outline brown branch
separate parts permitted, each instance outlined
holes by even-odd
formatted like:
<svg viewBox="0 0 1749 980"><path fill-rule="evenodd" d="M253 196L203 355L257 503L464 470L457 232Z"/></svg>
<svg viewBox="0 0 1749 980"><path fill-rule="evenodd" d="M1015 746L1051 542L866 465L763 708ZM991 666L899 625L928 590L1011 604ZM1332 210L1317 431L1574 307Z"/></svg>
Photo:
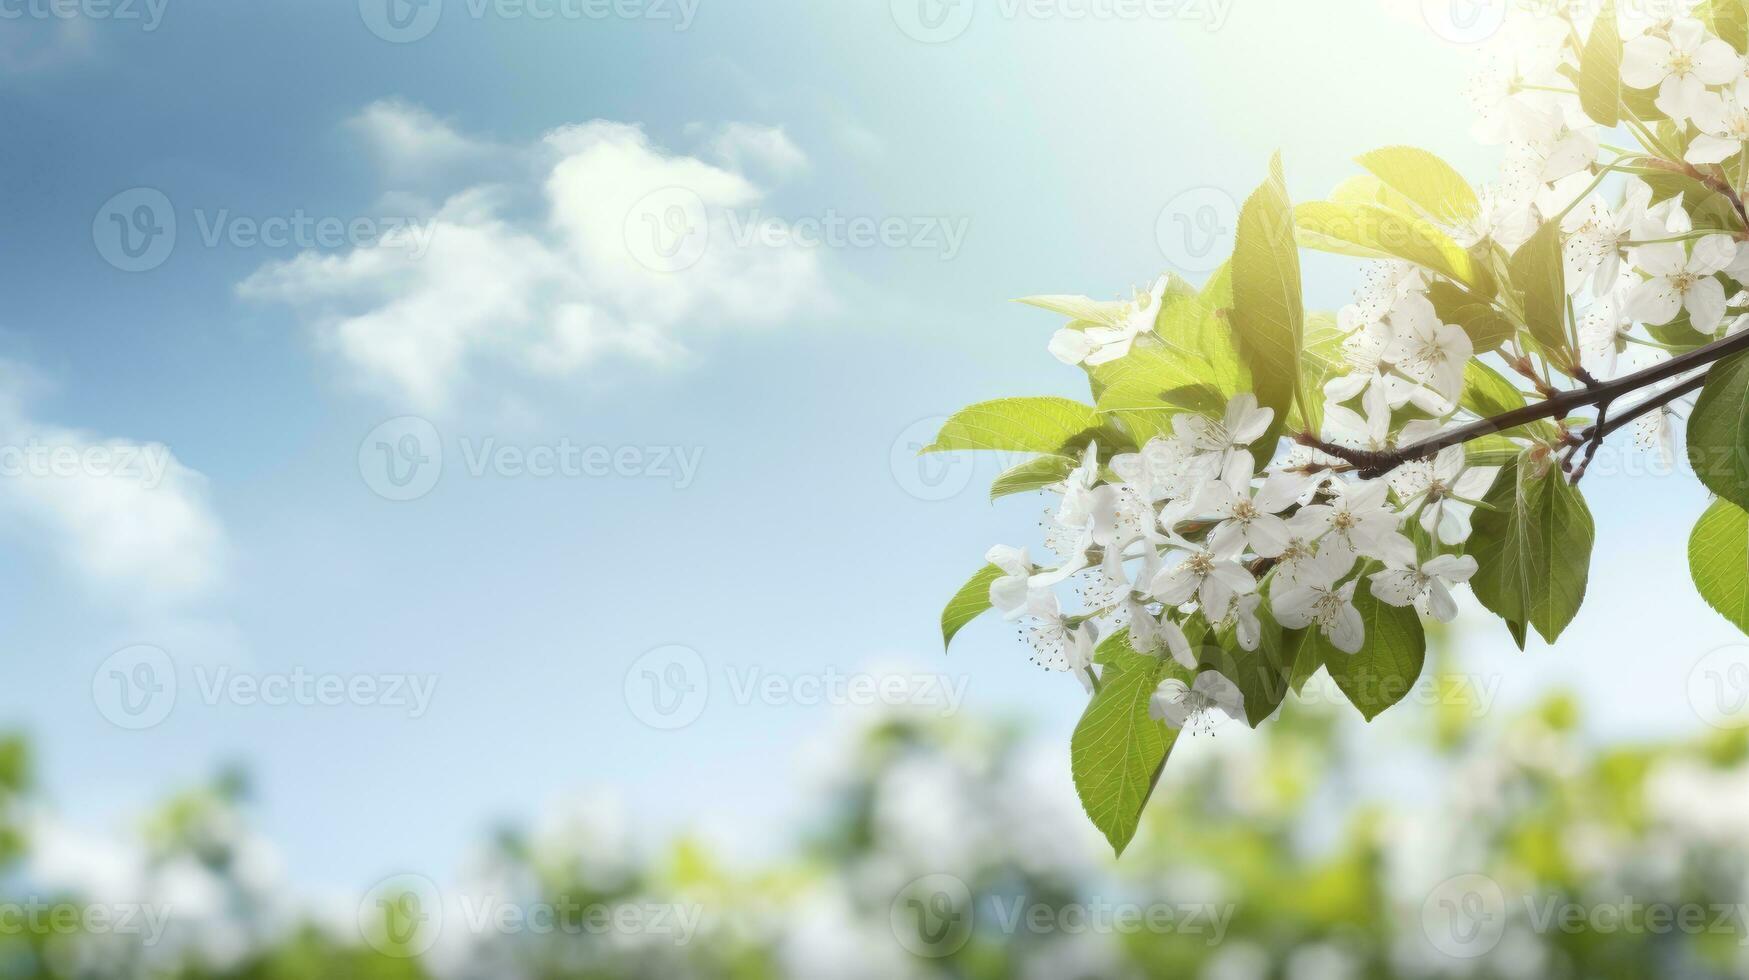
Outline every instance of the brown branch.
<svg viewBox="0 0 1749 980"><path fill-rule="evenodd" d="M1603 439L1646 413L1663 408L1680 398L1701 388L1709 377L1709 372L1694 377L1609 419L1598 432L1596 426L1587 429L1582 435L1587 439Z"/></svg>
<svg viewBox="0 0 1749 980"><path fill-rule="evenodd" d="M1647 399L1628 410L1611 417L1600 414L1596 423L1584 430L1575 446L1584 445L1586 449L1583 461L1572 473L1571 481L1576 484L1584 476L1603 441L1610 435L1649 412L1660 410L1672 402L1702 387L1710 375L1710 370L1693 377L1652 398ZM1569 465L1572 459L1570 454L1564 465Z"/></svg>
<svg viewBox="0 0 1749 980"><path fill-rule="evenodd" d="M1406 463L1425 459L1446 448L1545 419L1563 417L1577 409L1606 404L1645 387L1679 375L1749 349L1749 330L1687 352L1644 370L1592 387L1563 391L1546 400L1459 427L1406 447L1385 451L1358 450L1326 443L1310 432L1298 434L1296 441L1353 465L1362 479L1374 479Z"/></svg>

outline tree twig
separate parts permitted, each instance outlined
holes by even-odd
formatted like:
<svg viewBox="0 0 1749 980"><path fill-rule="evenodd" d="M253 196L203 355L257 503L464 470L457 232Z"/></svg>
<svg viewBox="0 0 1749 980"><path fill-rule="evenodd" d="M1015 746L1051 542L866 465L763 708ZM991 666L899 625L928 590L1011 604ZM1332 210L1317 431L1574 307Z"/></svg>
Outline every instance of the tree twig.
<svg viewBox="0 0 1749 980"><path fill-rule="evenodd" d="M1408 462L1427 458L1446 448L1545 419L1565 416L1576 409L1606 404L1645 387L1749 349L1749 330L1682 354L1642 371L1591 387L1563 391L1542 401L1444 432L1410 446L1382 451L1359 450L1327 443L1308 431L1297 436L1296 441L1353 465L1362 479L1375 479Z"/></svg>

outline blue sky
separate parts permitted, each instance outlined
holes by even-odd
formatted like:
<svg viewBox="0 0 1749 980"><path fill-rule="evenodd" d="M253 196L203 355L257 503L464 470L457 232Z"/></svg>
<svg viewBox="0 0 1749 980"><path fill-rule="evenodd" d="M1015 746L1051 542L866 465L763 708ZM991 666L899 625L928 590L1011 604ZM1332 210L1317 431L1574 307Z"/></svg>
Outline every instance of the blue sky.
<svg viewBox="0 0 1749 980"><path fill-rule="evenodd" d="M980 623L943 659L937 612L991 543L1023 537L1037 501L984 502L991 463L922 474L898 451L959 405L1012 393L1082 394L1077 377L1044 354L1053 319L1006 302L1036 291L1116 295L1173 265L1158 228L1176 201L1229 203L1257 182L1280 146L1296 197L1315 197L1351 172L1353 155L1389 142L1425 145L1484 181L1490 157L1468 141L1464 49L1441 41L1411 9L1243 0L1139 20L1006 15L999 0L975 3L965 32L938 44L907 35L908 3L700 0L682 31L678 4L634 5L648 16L534 18L523 8L449 0L428 35L401 44L372 33L373 4L167 2L159 20L0 18L1 358L0 428L16 444L166 446L176 462L149 491L80 478L10 487L0 588L1 722L34 734L55 803L97 827L127 820L165 792L240 760L256 775L264 826L299 879L346 888L409 868L442 872L487 828L577 791L618 796L652 836L703 823L751 849L770 845L794 814L801 762L844 712L821 704L737 704L728 680L822 678L833 672L945 674L965 684L966 710L1024 715L1067 733L1081 705L1074 682L1037 673L1005 627ZM1497 625L1464 640L1518 701L1555 679L1581 684L1603 734L1689 728L1688 668L1733 632L1693 597L1682 561L1688 527L1705 502L1690 480L1601 476L1589 483L1600 532L1591 599L1560 651L1507 652ZM438 685L421 718L387 705L204 704L199 683L223 668L249 677L418 675ZM698 651L713 697L700 718L677 732L652 730L627 707L626 674L646 651L675 643ZM166 651L178 674L176 707L142 732L111 725L97 705L115 653L142 644ZM655 221L696 199L741 224L715 227L703 260L675 271L643 265L620 219L656 193ZM535 477L467 465L485 447L634 449L653 474ZM898 246L729 241L755 219L799 229L834 220L896 223ZM409 432L442 447L441 477L417 500L384 499L376 443L398 459ZM174 247L142 272L109 262L142 202L148 226L174 215ZM251 233L299 217L370 229L335 243L261 245ZM1349 263L1307 258L1308 302L1332 309L1353 287ZM675 452L697 462L687 480L653 464ZM409 221L427 245L377 241Z"/></svg>

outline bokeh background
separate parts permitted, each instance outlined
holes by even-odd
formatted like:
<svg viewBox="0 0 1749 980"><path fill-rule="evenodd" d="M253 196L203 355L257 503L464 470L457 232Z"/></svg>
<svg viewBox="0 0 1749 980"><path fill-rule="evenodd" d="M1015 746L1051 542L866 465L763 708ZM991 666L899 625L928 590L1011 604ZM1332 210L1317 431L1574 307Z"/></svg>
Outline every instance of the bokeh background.
<svg viewBox="0 0 1749 980"><path fill-rule="evenodd" d="M1320 197L1370 148L1403 142L1435 150L1481 184L1495 160L1468 137L1467 68L1504 13L1505 2L710 0L15 1L0 5L0 529L0 726L17 734L0 755L0 974L26 976L1034 976L1739 975L1749 967L1742 842L1749 648L1688 586L1684 542L1705 498L1692 477L1607 449L1585 485L1599 526L1590 596L1561 648L1517 652L1497 625L1459 621L1436 675L1371 728L1319 686L1259 733L1228 726L1179 746L1137 845L1115 862L1077 810L1066 745L1085 698L1073 680L1036 671L1002 623L976 623L943 655L936 616L993 542L1021 543L1039 500L985 500L999 460L915 458L941 418L964 403L1015 393L1078 395L1079 377L1043 352L1055 320L1007 301L1040 291L1116 296L1169 270L1198 281L1224 257L1237 205L1280 147L1296 198ZM1307 255L1308 303L1334 310L1356 282L1351 262Z"/></svg>

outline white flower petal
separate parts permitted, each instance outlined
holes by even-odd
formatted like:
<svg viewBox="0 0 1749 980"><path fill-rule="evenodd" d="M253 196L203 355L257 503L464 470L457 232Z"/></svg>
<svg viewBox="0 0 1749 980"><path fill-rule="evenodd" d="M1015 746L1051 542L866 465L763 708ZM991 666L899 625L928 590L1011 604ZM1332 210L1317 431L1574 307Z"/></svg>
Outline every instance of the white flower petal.
<svg viewBox="0 0 1749 980"><path fill-rule="evenodd" d="M1340 610L1335 625L1327 632L1331 643L1340 651L1351 655L1357 653L1364 646L1365 632L1364 622L1358 611L1351 605L1346 605Z"/></svg>
<svg viewBox="0 0 1749 980"><path fill-rule="evenodd" d="M1723 321L1727 306L1724 288L1715 278L1705 278L1690 287L1683 297L1684 308L1688 311L1693 328L1704 334L1709 334L1716 330Z"/></svg>
<svg viewBox="0 0 1749 980"><path fill-rule="evenodd" d="M1162 681L1150 699L1149 712L1152 718L1162 721L1175 728L1182 728L1191 715L1191 709L1187 703L1190 688L1177 678L1168 678Z"/></svg>
<svg viewBox="0 0 1749 980"><path fill-rule="evenodd" d="M1428 601L1430 614L1438 621L1444 623L1450 623L1456 618L1458 610L1455 600L1444 583L1434 579L1429 585Z"/></svg>
<svg viewBox="0 0 1749 980"><path fill-rule="evenodd" d="M1643 35L1630 41L1625 45L1621 66L1621 75L1624 83L1633 88L1644 89L1659 85L1667 75L1673 52L1669 43L1661 38Z"/></svg>
<svg viewBox="0 0 1749 980"><path fill-rule="evenodd" d="M1381 600L1393 606L1402 607L1410 605L1419 594L1419 582L1414 572L1406 569L1390 569L1370 575L1372 593Z"/></svg>
<svg viewBox="0 0 1749 980"><path fill-rule="evenodd" d="M1244 699L1241 691L1232 681L1216 671L1204 671L1196 677L1192 690L1212 702L1214 706L1235 720L1245 721Z"/></svg>

